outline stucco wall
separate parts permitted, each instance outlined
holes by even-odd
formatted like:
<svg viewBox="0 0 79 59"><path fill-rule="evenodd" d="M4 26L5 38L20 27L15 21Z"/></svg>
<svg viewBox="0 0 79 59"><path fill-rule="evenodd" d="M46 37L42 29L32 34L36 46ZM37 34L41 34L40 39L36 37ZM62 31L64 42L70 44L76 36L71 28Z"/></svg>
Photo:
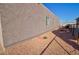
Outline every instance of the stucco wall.
<svg viewBox="0 0 79 59"><path fill-rule="evenodd" d="M23 40L28 39L35 36L45 32L52 29L53 30L57 29L59 27L59 23L57 17L53 14L50 13L46 7L45 7L41 4L32 4L26 3L28 4L2 4L0 5L1 7L1 13L2 17L1 24L2 22L3 35L4 45L7 46L16 42ZM48 17L47 21L46 18L46 17Z"/></svg>

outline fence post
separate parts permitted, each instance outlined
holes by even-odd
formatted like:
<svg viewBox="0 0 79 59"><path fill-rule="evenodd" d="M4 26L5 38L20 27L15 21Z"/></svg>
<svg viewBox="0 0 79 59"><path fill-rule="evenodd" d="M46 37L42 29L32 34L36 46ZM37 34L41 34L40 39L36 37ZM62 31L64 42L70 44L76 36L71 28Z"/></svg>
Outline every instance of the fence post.
<svg viewBox="0 0 79 59"><path fill-rule="evenodd" d="M77 43L79 46L79 31L78 33Z"/></svg>

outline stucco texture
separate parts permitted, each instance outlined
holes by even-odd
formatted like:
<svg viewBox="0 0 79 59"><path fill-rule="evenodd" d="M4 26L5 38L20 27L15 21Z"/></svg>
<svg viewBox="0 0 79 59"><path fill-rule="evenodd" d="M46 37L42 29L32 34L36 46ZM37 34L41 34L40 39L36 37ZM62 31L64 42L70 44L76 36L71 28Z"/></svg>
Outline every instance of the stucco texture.
<svg viewBox="0 0 79 59"><path fill-rule="evenodd" d="M15 4L13 3L11 4L0 4L1 19L2 28L3 32L2 30L3 38L3 39L5 47L15 43L26 39L31 38L35 36L39 35L43 33L51 30L53 31L59 28L59 22L57 17L42 4L39 4L25 3L24 4L20 3L16 4L18 3ZM45 18L48 17L47 19Z"/></svg>

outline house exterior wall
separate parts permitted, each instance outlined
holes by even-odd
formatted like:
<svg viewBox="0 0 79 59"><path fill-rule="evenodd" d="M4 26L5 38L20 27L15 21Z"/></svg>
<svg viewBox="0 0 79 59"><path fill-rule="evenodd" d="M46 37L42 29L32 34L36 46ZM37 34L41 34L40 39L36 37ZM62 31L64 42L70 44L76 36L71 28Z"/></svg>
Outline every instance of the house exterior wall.
<svg viewBox="0 0 79 59"><path fill-rule="evenodd" d="M1 20L2 26L2 31L3 29L2 33L3 35L4 45L7 46L23 40L28 39L32 37L36 36L50 30L53 30L51 31L58 29L59 25L59 22L57 17L52 13L44 6L41 4L31 4L33 3L29 4L31 3L23 4L21 3L17 4L11 3L13 4L1 4L0 6L1 10L0 10L2 18ZM47 19L45 18L48 17Z"/></svg>

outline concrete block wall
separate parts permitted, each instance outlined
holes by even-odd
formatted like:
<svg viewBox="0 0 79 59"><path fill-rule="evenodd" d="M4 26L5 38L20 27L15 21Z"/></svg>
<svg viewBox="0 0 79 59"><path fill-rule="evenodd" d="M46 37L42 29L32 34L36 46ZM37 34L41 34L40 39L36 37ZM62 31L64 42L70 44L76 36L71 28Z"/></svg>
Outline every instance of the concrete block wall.
<svg viewBox="0 0 79 59"><path fill-rule="evenodd" d="M2 29L3 39L5 47L20 41L31 38L32 37L33 37L48 31L51 30L53 31L59 28L59 22L57 17L46 8L43 4L38 4L28 3L24 4L26 3L22 4L24 3L17 3L19 4L15 3L17 4L13 3L7 4L9 3L5 4L0 4L0 8L1 18ZM49 18L46 18L47 17Z"/></svg>

